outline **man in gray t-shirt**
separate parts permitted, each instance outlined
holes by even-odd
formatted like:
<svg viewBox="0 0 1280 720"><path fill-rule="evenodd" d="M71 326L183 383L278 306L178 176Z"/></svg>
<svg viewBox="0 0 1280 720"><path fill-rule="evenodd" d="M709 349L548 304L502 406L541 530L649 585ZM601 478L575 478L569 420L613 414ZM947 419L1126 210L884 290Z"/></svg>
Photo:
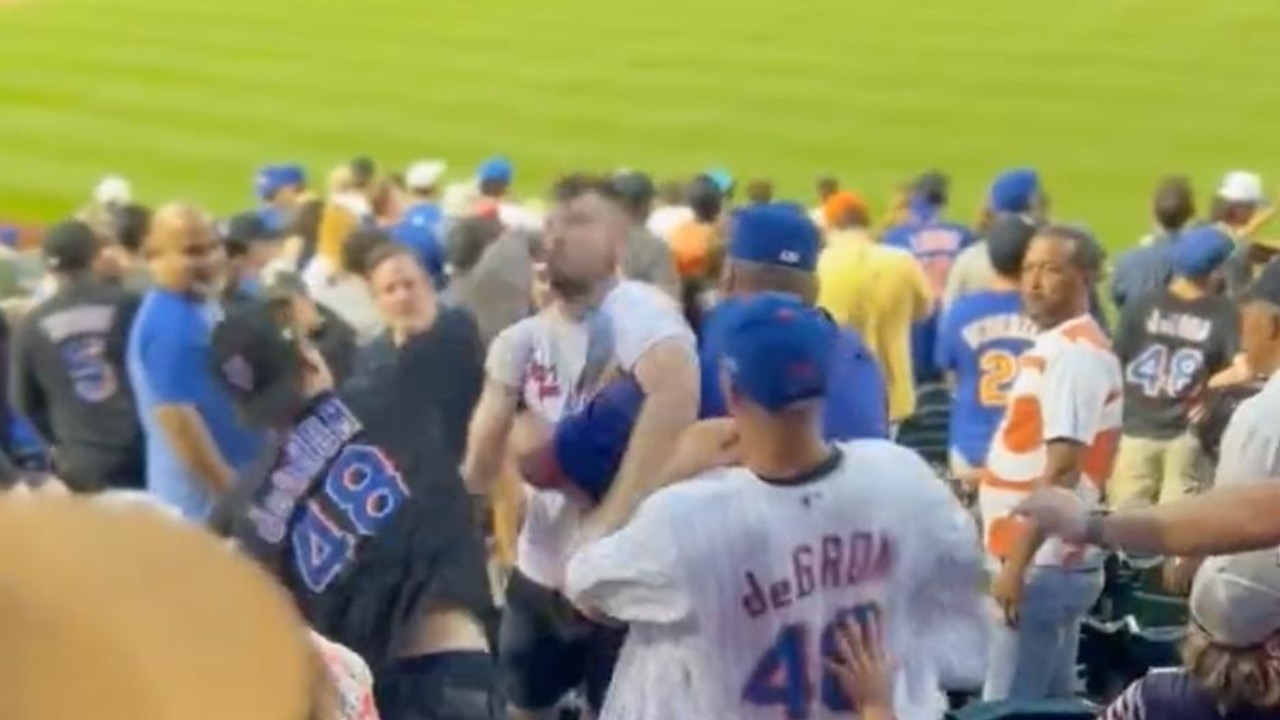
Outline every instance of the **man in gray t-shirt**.
<svg viewBox="0 0 1280 720"><path fill-rule="evenodd" d="M1232 416L1222 438L1214 484L1237 484L1264 481L1280 476L1280 264L1273 262L1266 266L1259 277L1244 295L1241 311L1242 348L1248 359L1249 367L1260 377L1268 378L1260 392L1241 403Z"/></svg>

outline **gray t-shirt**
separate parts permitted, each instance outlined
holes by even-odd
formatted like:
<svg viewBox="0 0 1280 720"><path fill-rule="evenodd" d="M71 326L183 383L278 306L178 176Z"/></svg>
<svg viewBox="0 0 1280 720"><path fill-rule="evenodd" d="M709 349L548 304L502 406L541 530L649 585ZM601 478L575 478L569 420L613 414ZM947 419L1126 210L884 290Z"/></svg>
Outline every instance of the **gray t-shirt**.
<svg viewBox="0 0 1280 720"><path fill-rule="evenodd" d="M1280 373L1274 374L1257 394L1243 401L1232 415L1223 434L1214 484L1237 485L1271 482L1280 475Z"/></svg>

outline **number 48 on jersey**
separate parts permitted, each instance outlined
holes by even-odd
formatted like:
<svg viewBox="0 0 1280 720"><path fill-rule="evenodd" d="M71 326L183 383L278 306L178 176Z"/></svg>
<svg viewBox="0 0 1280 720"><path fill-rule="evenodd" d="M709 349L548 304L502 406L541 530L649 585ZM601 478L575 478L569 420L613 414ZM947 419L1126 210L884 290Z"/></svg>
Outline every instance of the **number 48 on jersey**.
<svg viewBox="0 0 1280 720"><path fill-rule="evenodd" d="M794 623L782 626L773 643L757 661L744 686L741 697L744 702L760 706L781 706L787 720L806 720L810 717L815 699L814 669L820 672L819 702L831 713L848 713L854 710L853 704L843 691L834 675L827 669L828 663L837 659L838 634L846 623L853 622L864 625L880 618L879 605L866 603L839 612L823 627L814 648L811 627L806 623Z"/></svg>

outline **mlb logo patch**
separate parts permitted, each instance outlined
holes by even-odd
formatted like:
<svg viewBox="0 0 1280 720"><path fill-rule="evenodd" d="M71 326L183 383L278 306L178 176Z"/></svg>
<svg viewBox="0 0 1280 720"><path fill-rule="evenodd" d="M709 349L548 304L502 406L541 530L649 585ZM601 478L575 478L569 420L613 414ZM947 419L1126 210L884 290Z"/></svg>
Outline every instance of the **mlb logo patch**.
<svg viewBox="0 0 1280 720"><path fill-rule="evenodd" d="M222 363L222 370L224 377L230 385L245 393L251 393L254 389L254 374L251 367L243 356L237 355Z"/></svg>

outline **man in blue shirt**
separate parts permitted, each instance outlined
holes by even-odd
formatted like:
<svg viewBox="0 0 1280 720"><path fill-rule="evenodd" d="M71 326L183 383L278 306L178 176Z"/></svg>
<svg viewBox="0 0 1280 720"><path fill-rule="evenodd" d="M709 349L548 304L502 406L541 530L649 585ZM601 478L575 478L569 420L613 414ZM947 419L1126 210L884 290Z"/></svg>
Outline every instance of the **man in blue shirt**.
<svg viewBox="0 0 1280 720"><path fill-rule="evenodd" d="M194 521L204 520L214 498L230 488L240 474L258 458L262 448L262 436L243 426L230 400L215 382L209 337L221 311L214 298L217 291L220 247L207 216L196 208L175 203L155 213L147 246L153 257L154 286L143 299L128 340L127 366L147 443L147 489ZM224 374L235 375L237 368L223 368Z"/></svg>
<svg viewBox="0 0 1280 720"><path fill-rule="evenodd" d="M906 221L887 230L883 237L882 243L909 251L920 263L928 279L935 304L933 314L912 326L912 354L915 383L921 385L939 380L941 373L934 360L941 300L945 292L949 274L958 254L977 240L971 230L964 226L946 219L943 214L948 200L948 178L940 172L932 171L923 174L913 183L909 205L909 216Z"/></svg>
<svg viewBox="0 0 1280 720"><path fill-rule="evenodd" d="M410 165L405 177L406 188L412 196L399 223L392 228L391 234L395 240L411 248L432 279L437 291L445 289L447 282L445 267L445 254L442 239L443 212L438 200L438 183L448 167L445 162L437 160L423 160Z"/></svg>
<svg viewBox="0 0 1280 720"><path fill-rule="evenodd" d="M305 170L299 164L278 164L262 167L255 178L255 191L261 203L258 213L266 225L272 232L283 233L288 227L306 191L306 181Z"/></svg>
<svg viewBox="0 0 1280 720"><path fill-rule="evenodd" d="M1189 179L1177 176L1162 181L1153 198L1153 213L1157 226L1156 232L1143 238L1137 247L1123 254L1117 261L1111 284L1112 299L1118 311L1130 301L1150 291L1164 289L1173 276L1171 249L1174 242L1195 215L1194 199Z"/></svg>
<svg viewBox="0 0 1280 720"><path fill-rule="evenodd" d="M995 274L986 289L964 295L947 308L940 323L937 347L937 365L946 372L953 389L949 429L951 470L955 477L966 483L975 483L985 462L991 441L1004 411L1006 396L1016 374L1019 356L1033 344L1038 328L1022 313L1018 280L1022 262L1035 228L1018 215L1004 215L994 221L987 234L986 246Z"/></svg>
<svg viewBox="0 0 1280 720"><path fill-rule="evenodd" d="M810 306L815 302L817 291L815 268L821 245L820 233L800 207L777 203L747 207L735 214L731 226L721 290L731 303L734 297L766 292L780 292L795 295ZM823 415L825 438L835 440L889 436L887 388L881 368L856 332L844 327L839 333L832 355ZM727 414L719 379L721 344L717 319L718 311L714 308L703 321L700 354L702 389L700 418L717 417Z"/></svg>

